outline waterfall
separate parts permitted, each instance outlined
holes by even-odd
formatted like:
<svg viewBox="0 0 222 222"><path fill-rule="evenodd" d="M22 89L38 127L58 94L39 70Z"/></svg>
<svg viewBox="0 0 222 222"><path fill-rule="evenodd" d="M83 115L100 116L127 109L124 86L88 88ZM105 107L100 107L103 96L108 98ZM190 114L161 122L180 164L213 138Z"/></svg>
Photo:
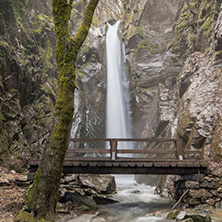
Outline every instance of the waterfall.
<svg viewBox="0 0 222 222"><path fill-rule="evenodd" d="M123 43L121 41L118 34L118 29L120 22L118 21L113 25L108 24L108 30L106 36L106 47L107 69L107 86L106 121L106 138L131 138L131 128L129 110L129 82L123 68L123 63L125 59ZM123 148L130 148L128 143L120 142L122 143L118 143L118 147Z"/></svg>

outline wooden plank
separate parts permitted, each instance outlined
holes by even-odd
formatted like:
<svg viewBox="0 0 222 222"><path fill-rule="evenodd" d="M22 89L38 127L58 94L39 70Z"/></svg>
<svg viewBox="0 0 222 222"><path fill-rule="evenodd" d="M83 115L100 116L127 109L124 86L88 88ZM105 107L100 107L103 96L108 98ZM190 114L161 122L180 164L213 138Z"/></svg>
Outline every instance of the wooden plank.
<svg viewBox="0 0 222 222"><path fill-rule="evenodd" d="M98 166L97 165L97 162L89 162L89 166L94 167Z"/></svg>
<svg viewBox="0 0 222 222"><path fill-rule="evenodd" d="M178 139L170 138L70 138L69 141L76 142L96 142L115 141L122 142L120 141L131 142L174 142L178 141Z"/></svg>
<svg viewBox="0 0 222 222"><path fill-rule="evenodd" d="M209 164L208 161L202 160L200 162L201 167L208 167Z"/></svg>
<svg viewBox="0 0 222 222"><path fill-rule="evenodd" d="M128 167L130 165L127 163L120 163L120 167Z"/></svg>
<svg viewBox="0 0 222 222"><path fill-rule="evenodd" d="M118 167L120 163L116 162L112 162L114 163L112 164L114 167Z"/></svg>
<svg viewBox="0 0 222 222"><path fill-rule="evenodd" d="M178 161L177 166L178 167L187 167L187 162L185 161Z"/></svg>
<svg viewBox="0 0 222 222"><path fill-rule="evenodd" d="M99 162L98 161L97 166L102 167L103 167L105 166L105 162Z"/></svg>
<svg viewBox="0 0 222 222"><path fill-rule="evenodd" d="M88 162L80 162L80 165L84 167L86 167L88 164Z"/></svg>
<svg viewBox="0 0 222 222"><path fill-rule="evenodd" d="M168 162L161 162L161 166L164 167L169 167L170 165L170 163Z"/></svg>
<svg viewBox="0 0 222 222"><path fill-rule="evenodd" d="M68 158L69 157L65 158L65 161L106 161L111 159L108 157L78 157Z"/></svg>
<svg viewBox="0 0 222 222"><path fill-rule="evenodd" d="M175 151L173 150L154 150L156 149L151 150L147 150L143 149L145 150L128 149L118 149L117 152L122 154L128 153L131 154L141 153L142 154L175 154Z"/></svg>
<svg viewBox="0 0 222 222"><path fill-rule="evenodd" d="M113 164L110 162L105 162L105 167L112 167Z"/></svg>
<svg viewBox="0 0 222 222"><path fill-rule="evenodd" d="M161 167L162 166L162 162L154 162L154 167Z"/></svg>
<svg viewBox="0 0 222 222"><path fill-rule="evenodd" d="M136 165L136 163L134 162L128 162L129 167L135 167Z"/></svg>
<svg viewBox="0 0 222 222"><path fill-rule="evenodd" d="M159 162L158 161L164 162L179 161L175 158L166 158L168 159L161 157L163 158L138 158L118 157L117 161L121 161L136 162L157 162L155 161Z"/></svg>
<svg viewBox="0 0 222 222"><path fill-rule="evenodd" d="M103 154L110 153L110 150L108 149L90 149L80 148L78 149L69 149L67 150L67 154L78 153L98 153Z"/></svg>
<svg viewBox="0 0 222 222"><path fill-rule="evenodd" d="M197 151L191 150L184 150L184 154L201 154L202 151L200 150L195 150Z"/></svg>
<svg viewBox="0 0 222 222"><path fill-rule="evenodd" d="M136 166L139 167L143 167L144 165L144 164L140 162L141 163L136 163Z"/></svg>
<svg viewBox="0 0 222 222"><path fill-rule="evenodd" d="M171 161L170 164L171 167L176 167L177 166L177 162L179 161Z"/></svg>
<svg viewBox="0 0 222 222"><path fill-rule="evenodd" d="M152 167L153 166L153 162L145 162L144 165L146 167Z"/></svg>

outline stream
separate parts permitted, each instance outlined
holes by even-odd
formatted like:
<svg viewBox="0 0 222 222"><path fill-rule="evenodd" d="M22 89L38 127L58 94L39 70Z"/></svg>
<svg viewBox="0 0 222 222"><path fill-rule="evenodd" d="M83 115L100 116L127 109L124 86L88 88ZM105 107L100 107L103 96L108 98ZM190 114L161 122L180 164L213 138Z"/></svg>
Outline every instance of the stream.
<svg viewBox="0 0 222 222"><path fill-rule="evenodd" d="M147 214L161 210L170 208L170 204L169 201L154 194L154 188L143 184L139 184L134 181L134 175L115 175L117 187L117 192L114 196L114 200L115 199L119 201L119 203L110 204L106 205L99 205L99 214L91 219L92 222L145 222L143 221L150 222L163 221L163 218L154 217Z"/></svg>

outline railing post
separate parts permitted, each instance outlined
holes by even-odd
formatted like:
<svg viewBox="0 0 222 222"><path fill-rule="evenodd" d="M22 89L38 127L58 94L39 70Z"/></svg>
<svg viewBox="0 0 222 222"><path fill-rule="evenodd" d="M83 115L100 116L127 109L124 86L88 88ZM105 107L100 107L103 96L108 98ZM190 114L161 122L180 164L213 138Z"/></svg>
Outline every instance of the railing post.
<svg viewBox="0 0 222 222"><path fill-rule="evenodd" d="M110 153L110 158L113 160L117 159L117 141L110 141L110 148L111 146Z"/></svg>
<svg viewBox="0 0 222 222"><path fill-rule="evenodd" d="M182 142L181 139L178 139L176 142L177 157L179 160L183 160L184 159L183 156L184 152L183 154Z"/></svg>
<svg viewBox="0 0 222 222"><path fill-rule="evenodd" d="M200 156L200 160L204 160L205 153L204 146L205 145L203 145Z"/></svg>

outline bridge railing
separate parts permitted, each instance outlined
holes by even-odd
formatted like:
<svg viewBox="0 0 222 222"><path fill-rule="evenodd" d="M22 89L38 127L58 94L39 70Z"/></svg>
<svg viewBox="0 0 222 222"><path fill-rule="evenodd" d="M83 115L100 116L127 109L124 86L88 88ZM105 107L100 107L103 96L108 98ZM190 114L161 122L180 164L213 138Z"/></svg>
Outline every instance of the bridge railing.
<svg viewBox="0 0 222 222"><path fill-rule="evenodd" d="M156 159L159 160L164 159L171 160L196 160L194 159L200 160L204 160L204 152L202 149L190 150L183 149L182 145L182 141L179 139L161 139L157 138L133 139L125 138L127 139L120 138L116 138L108 139L104 138L90 139L74 139L72 138L69 140L75 144L78 143L103 142L108 143L109 146L103 149L76 148L71 148L67 150L66 160L101 160L99 159L106 160L136 160L134 159L146 160L150 159L152 161ZM122 148L117 145L121 145L122 142L129 143L158 143L158 149L128 148Z"/></svg>

